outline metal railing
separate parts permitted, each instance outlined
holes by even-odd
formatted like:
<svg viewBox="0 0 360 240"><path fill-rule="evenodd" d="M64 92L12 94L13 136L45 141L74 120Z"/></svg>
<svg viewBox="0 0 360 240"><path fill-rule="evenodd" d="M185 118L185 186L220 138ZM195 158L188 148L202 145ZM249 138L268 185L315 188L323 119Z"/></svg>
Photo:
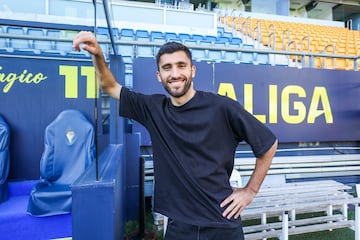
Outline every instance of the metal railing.
<svg viewBox="0 0 360 240"><path fill-rule="evenodd" d="M275 46L276 42L274 33L269 33L269 44L272 38L274 46L272 48L264 49L253 48L253 49L239 47L225 46L215 46L193 45L189 46L190 49L194 49L213 50L233 52L252 53L272 54L277 55L282 55L287 57L294 56L300 57L303 59L307 58L310 60L306 65L304 62L302 67L306 67L315 68L315 58L321 58L325 63L327 58L331 58L334 62L336 58L337 59L345 59L352 60L354 65L353 68L355 71L359 71L359 62L360 56L353 56L341 54L335 54L335 49L332 54L326 53L327 48L331 46L327 45L324 49L324 52L317 53L309 51L305 51L302 47L300 50L296 49L296 51L282 50L276 50ZM148 41L126 40L117 39L114 44L119 47L122 45L132 45L134 50L133 54L133 58L137 58L136 47L141 46L146 46L154 48L153 55L154 58L156 54L155 49L163 45L163 43L159 42ZM66 38L58 38L43 36L18 35L12 34L0 33L0 39L5 38L8 42L11 39L17 39L38 40L72 42L72 39ZM110 39L99 39L99 44L111 44ZM11 49L8 53L0 53L2 55L12 55ZM104 52L105 55L111 54L111 52ZM322 64L322 68L326 68L326 64ZM73 50L74 49L69 49L69 52ZM276 65L276 62L271 64ZM38 55L33 57L39 57ZM10 48L12 46L7 46ZM306 35L304 39L307 37ZM303 42L301 46L303 46Z"/></svg>

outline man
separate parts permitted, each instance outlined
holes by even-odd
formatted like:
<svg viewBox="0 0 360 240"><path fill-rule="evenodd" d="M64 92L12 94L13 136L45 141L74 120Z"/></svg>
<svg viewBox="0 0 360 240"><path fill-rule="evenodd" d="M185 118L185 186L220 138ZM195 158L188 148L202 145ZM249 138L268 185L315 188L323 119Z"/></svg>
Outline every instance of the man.
<svg viewBox="0 0 360 240"><path fill-rule="evenodd" d="M101 88L113 98L120 100L120 115L137 121L146 127L150 134L152 142L154 163L154 173L156 181L154 192L154 211L169 217L165 239L173 240L212 239L240 240L244 238L240 215L243 209L251 203L259 189L269 168L277 147L277 140L273 133L248 112L237 102L227 97L194 89L192 80L195 76L196 68L192 62L191 53L187 47L175 42L170 42L163 45L159 51L156 58L158 70L156 76L168 93L169 97L161 94L147 95L136 93L120 85L110 71L104 59L103 54L93 34L89 32L80 32L74 39L74 48L79 51L80 47L92 54L94 64ZM229 180L233 167L235 151L239 143L244 140L250 145L256 157L256 165L250 180L244 188L232 189Z"/></svg>

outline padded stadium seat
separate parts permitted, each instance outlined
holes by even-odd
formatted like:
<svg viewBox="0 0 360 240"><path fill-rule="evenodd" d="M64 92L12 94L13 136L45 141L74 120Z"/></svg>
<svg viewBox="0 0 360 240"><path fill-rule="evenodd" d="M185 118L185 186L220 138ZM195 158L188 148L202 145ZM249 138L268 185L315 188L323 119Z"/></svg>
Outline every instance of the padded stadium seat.
<svg viewBox="0 0 360 240"><path fill-rule="evenodd" d="M45 35L44 30L40 28L28 28L26 33L28 34L26 35L36 36L40 36L40 37Z"/></svg>
<svg viewBox="0 0 360 240"><path fill-rule="evenodd" d="M252 52L241 52L240 58L240 62L243 63L252 63L254 62L255 54ZM244 44L241 46L245 49L254 49L254 45L248 44Z"/></svg>
<svg viewBox="0 0 360 240"><path fill-rule="evenodd" d="M224 31L222 35L222 37L226 37L230 39L232 42L233 34L234 33L230 32Z"/></svg>
<svg viewBox="0 0 360 240"><path fill-rule="evenodd" d="M191 36L191 40L192 39L198 42L199 42L203 40L204 40L204 36L199 34L192 34Z"/></svg>
<svg viewBox="0 0 360 240"><path fill-rule="evenodd" d="M191 39L191 35L187 33L180 33L178 34L180 41L182 41L183 42L188 39Z"/></svg>
<svg viewBox="0 0 360 240"><path fill-rule="evenodd" d="M154 54L154 48L153 46L141 45L137 45L135 49L135 53L136 57L152 57L156 56Z"/></svg>
<svg viewBox="0 0 360 240"><path fill-rule="evenodd" d="M40 38L45 36L45 31L44 29L36 28L28 28L27 30L27 34L32 36L37 37L32 40L32 48L41 52L44 51L53 51L53 45L52 41L42 39Z"/></svg>
<svg viewBox="0 0 360 240"><path fill-rule="evenodd" d="M134 45L132 44L116 44L117 53L121 55L131 56L134 57L135 55ZM122 28L120 31L119 38L120 40L129 41L133 41L135 38L135 33L133 29L127 28Z"/></svg>
<svg viewBox="0 0 360 240"><path fill-rule="evenodd" d="M8 125L2 117L0 115L0 203L6 201L8 198L8 191L7 180L9 171L10 163L9 143L10 139L10 130Z"/></svg>
<svg viewBox="0 0 360 240"><path fill-rule="evenodd" d="M226 43L224 44L229 44L230 40L228 37L218 37L217 40L217 42Z"/></svg>
<svg viewBox="0 0 360 240"><path fill-rule="evenodd" d="M174 32L165 32L164 36L166 41L167 42L172 41L179 40L177 34Z"/></svg>
<svg viewBox="0 0 360 240"><path fill-rule="evenodd" d="M27 54L25 55L31 54L35 54L39 53L39 52L32 48L32 44L31 40L19 38L15 38L10 37L9 40L9 47L13 49L15 54ZM18 36L26 36L26 29L22 27L14 26L8 26L7 29L7 33L11 35Z"/></svg>
<svg viewBox="0 0 360 240"><path fill-rule="evenodd" d="M139 29L135 31L135 39L141 41L150 41L150 35L148 31L147 30L143 30Z"/></svg>
<svg viewBox="0 0 360 240"><path fill-rule="evenodd" d="M150 36L150 40L151 42L155 42L159 45L154 46L154 50L153 51L155 56L157 54L159 49L160 49L161 45L163 45L166 41L165 37L164 37L162 32L158 31L151 31Z"/></svg>
<svg viewBox="0 0 360 240"><path fill-rule="evenodd" d="M88 52L84 51L80 51L80 52L73 50L72 43L72 41L68 41L62 40L60 41L55 41L55 49L59 54L64 56L74 58L86 58L90 57L90 54Z"/></svg>
<svg viewBox="0 0 360 240"><path fill-rule="evenodd" d="M72 46L72 42L70 41L56 41L55 44L55 49L59 51L61 51L65 53L65 52L72 51L73 47Z"/></svg>
<svg viewBox="0 0 360 240"><path fill-rule="evenodd" d="M210 59L216 62L220 62L224 61L225 55L225 54L224 50L217 50L209 49L208 51L208 55L209 59ZM223 42L215 42L214 45L214 47L225 48L226 46L227 45Z"/></svg>
<svg viewBox="0 0 360 240"><path fill-rule="evenodd" d="M107 43L110 39L109 34L107 34L103 32L95 34L97 39L98 39L99 43L100 46L104 55L105 59L109 58L108 57L108 55L111 50L111 49L108 43Z"/></svg>
<svg viewBox="0 0 360 240"><path fill-rule="evenodd" d="M269 55L268 53L256 53L255 56L254 64L265 65L266 65L270 64L270 60Z"/></svg>
<svg viewBox="0 0 360 240"><path fill-rule="evenodd" d="M209 35L205 35L204 38L205 40L210 41L213 45L216 41L217 43L217 37L215 36Z"/></svg>
<svg viewBox="0 0 360 240"><path fill-rule="evenodd" d="M79 110L65 110L58 115L56 119L47 126L45 130L45 146L40 163L40 181L33 187L29 198L27 212L34 216L47 216L71 213L72 197L70 186L88 167L95 159L95 155L94 130L93 126Z"/></svg>
<svg viewBox="0 0 360 240"><path fill-rule="evenodd" d="M232 37L230 41L231 43L236 44L242 45L243 42L241 38L237 37Z"/></svg>
<svg viewBox="0 0 360 240"><path fill-rule="evenodd" d="M120 31L119 35L119 39L124 40L134 40L135 34L133 29L127 28L122 28Z"/></svg>
<svg viewBox="0 0 360 240"><path fill-rule="evenodd" d="M239 52L231 51L225 51L224 54L224 59L220 62L235 63L239 63L240 59L240 54Z"/></svg>
<svg viewBox="0 0 360 240"><path fill-rule="evenodd" d="M25 28L18 26L8 26L6 29L6 30L8 34L17 35L26 35L25 30Z"/></svg>
<svg viewBox="0 0 360 240"><path fill-rule="evenodd" d="M56 38L60 38L62 37L62 33L61 30L53 29L50 29L46 30L46 35L49 37Z"/></svg>
<svg viewBox="0 0 360 240"><path fill-rule="evenodd" d="M225 31L225 28L223 27L218 26L217 29L217 33L218 37L222 36Z"/></svg>
<svg viewBox="0 0 360 240"><path fill-rule="evenodd" d="M156 41L156 39L164 39L164 43L165 41L165 40L162 32L160 31L151 31L150 34L150 40L152 41Z"/></svg>
<svg viewBox="0 0 360 240"><path fill-rule="evenodd" d="M154 55L154 48L153 46L145 45L137 45L135 49L136 58L137 57L153 57ZM141 30L137 29L135 33L135 37L136 41L141 42L149 42L151 41L149 32L146 30Z"/></svg>
<svg viewBox="0 0 360 240"><path fill-rule="evenodd" d="M96 35L102 34L107 35L107 39L110 39L110 35L109 30L107 27L102 27L100 26L96 28ZM117 39L119 38L119 29L115 27L112 28L112 33L114 38Z"/></svg>
<svg viewBox="0 0 360 240"><path fill-rule="evenodd" d="M133 59L135 55L134 46L135 45L129 44L116 44L117 53L123 56L131 56Z"/></svg>
<svg viewBox="0 0 360 240"><path fill-rule="evenodd" d="M8 52L10 51L9 49L11 48L8 48L8 39L1 37L0 40L0 52ZM0 32L1 34L5 33L5 31L3 27L0 28Z"/></svg>

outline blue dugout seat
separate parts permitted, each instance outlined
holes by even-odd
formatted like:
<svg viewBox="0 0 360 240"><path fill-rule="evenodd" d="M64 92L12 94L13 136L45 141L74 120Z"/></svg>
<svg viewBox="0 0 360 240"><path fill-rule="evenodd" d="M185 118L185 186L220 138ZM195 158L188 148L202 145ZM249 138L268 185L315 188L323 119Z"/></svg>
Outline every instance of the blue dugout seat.
<svg viewBox="0 0 360 240"><path fill-rule="evenodd" d="M84 114L77 110L65 110L58 115L56 119L47 126L45 132L45 138L44 142L45 146L40 162L40 181L33 187L29 198L27 212L34 216L48 216L62 214L66 214L71 212L72 200L71 186L74 182L88 167L95 159L95 147L94 136L95 134L93 126L87 119Z"/></svg>
<svg viewBox="0 0 360 240"><path fill-rule="evenodd" d="M8 198L8 188L7 181L10 165L10 155L9 150L10 134L10 130L9 126L5 120L0 116L0 203L6 201Z"/></svg>

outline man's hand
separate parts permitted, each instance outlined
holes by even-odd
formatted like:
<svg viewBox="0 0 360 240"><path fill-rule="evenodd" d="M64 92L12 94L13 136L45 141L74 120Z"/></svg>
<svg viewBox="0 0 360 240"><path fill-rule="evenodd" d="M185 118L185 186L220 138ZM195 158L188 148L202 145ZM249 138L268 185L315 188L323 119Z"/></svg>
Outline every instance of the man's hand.
<svg viewBox="0 0 360 240"><path fill-rule="evenodd" d="M229 219L233 217L236 219L240 216L241 212L250 204L255 197L260 188L265 177L271 164L273 158L277 148L278 143L277 139L272 146L260 157L256 159L255 168L247 184L244 188L233 188L233 193L224 200L220 205L221 208L227 207L226 208L223 213L223 216Z"/></svg>
<svg viewBox="0 0 360 240"><path fill-rule="evenodd" d="M233 193L226 198L221 204L220 207L222 208L226 207L226 208L223 213L223 217L225 217L230 220L233 216L236 220L240 216L241 212L251 203L254 198L256 194L256 193L251 191L249 188L233 188Z"/></svg>
<svg viewBox="0 0 360 240"><path fill-rule="evenodd" d="M73 42L73 48L78 51L82 49L88 52L93 55L92 59L96 72L97 78L99 81L99 85L102 89L105 92L115 99L119 100L122 86L116 81L106 62L101 48L96 39L96 38L92 32L85 31L81 31L74 37Z"/></svg>
<svg viewBox="0 0 360 240"><path fill-rule="evenodd" d="M73 47L76 51L80 51L82 49L89 52L91 54L96 56L97 55L102 55L102 51L93 33L88 31L81 31L74 37L73 42Z"/></svg>

